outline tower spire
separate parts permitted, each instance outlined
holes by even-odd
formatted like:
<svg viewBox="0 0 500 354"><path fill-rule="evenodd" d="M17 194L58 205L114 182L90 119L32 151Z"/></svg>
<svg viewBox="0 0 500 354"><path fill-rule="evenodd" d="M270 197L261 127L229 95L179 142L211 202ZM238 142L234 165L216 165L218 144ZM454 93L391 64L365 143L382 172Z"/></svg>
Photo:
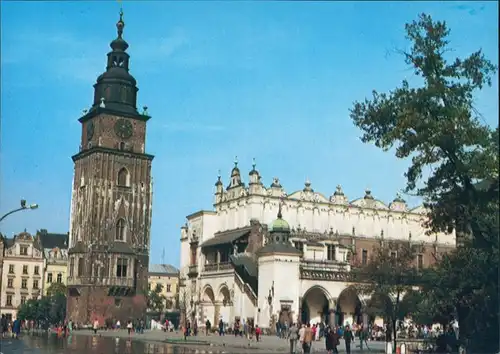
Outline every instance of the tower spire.
<svg viewBox="0 0 500 354"><path fill-rule="evenodd" d="M94 102L91 111L101 108L121 114L125 113L131 116L135 116L143 120L148 119L148 116L139 114L137 110L137 84L135 79L129 72L129 63L130 57L127 51L129 45L123 37L123 31L125 26L123 10L120 9L118 21L116 23L117 36L110 43L111 50L107 55L107 62L106 71L97 78L97 82L94 86ZM105 107L100 107L102 97L105 101Z"/></svg>
<svg viewBox="0 0 500 354"><path fill-rule="evenodd" d="M283 198L280 198L279 207L277 217L278 219L282 219L282 210Z"/></svg>
<svg viewBox="0 0 500 354"><path fill-rule="evenodd" d="M125 26L125 24L123 20L123 10L121 6L119 14L119 20L116 25L117 29L118 38L120 39L122 38L123 30Z"/></svg>

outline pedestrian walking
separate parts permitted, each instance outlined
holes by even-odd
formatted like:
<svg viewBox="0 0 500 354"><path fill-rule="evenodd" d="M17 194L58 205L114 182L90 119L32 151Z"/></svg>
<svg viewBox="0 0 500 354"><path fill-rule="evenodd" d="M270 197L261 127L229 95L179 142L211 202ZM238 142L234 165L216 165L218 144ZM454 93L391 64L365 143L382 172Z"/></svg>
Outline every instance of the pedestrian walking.
<svg viewBox="0 0 500 354"><path fill-rule="evenodd" d="M0 329L2 333L2 337L5 337L8 332L8 321L6 316L4 315L6 314L2 314L1 316L0 323Z"/></svg>
<svg viewBox="0 0 500 354"><path fill-rule="evenodd" d="M289 329L290 352L290 354L296 354L297 352L297 342L299 337L298 333L299 331L297 326L294 322L291 327Z"/></svg>
<svg viewBox="0 0 500 354"><path fill-rule="evenodd" d="M366 345L366 347L370 352L370 349L367 342L369 333L368 331L368 327L366 324L362 324L361 327L359 335L360 343L359 348L360 346L360 350L363 350L363 345Z"/></svg>
<svg viewBox="0 0 500 354"><path fill-rule="evenodd" d="M313 333L309 323L308 323L304 331L303 348L303 350L304 354L308 354L311 352L311 348L313 339Z"/></svg>
<svg viewBox="0 0 500 354"><path fill-rule="evenodd" d="M93 328L94 334L97 334L97 331L99 327L99 322L96 318L93 323Z"/></svg>
<svg viewBox="0 0 500 354"><path fill-rule="evenodd" d="M19 339L19 337L21 330L21 321L18 319L16 319L13 324L12 327L12 337L16 339Z"/></svg>
<svg viewBox="0 0 500 354"><path fill-rule="evenodd" d="M346 326L343 337L344 337L346 352L346 354L351 354L351 343L354 342L354 336L349 326Z"/></svg>
<svg viewBox="0 0 500 354"><path fill-rule="evenodd" d="M218 328L219 326L219 336L223 336L224 334L224 324L222 318L219 321Z"/></svg>

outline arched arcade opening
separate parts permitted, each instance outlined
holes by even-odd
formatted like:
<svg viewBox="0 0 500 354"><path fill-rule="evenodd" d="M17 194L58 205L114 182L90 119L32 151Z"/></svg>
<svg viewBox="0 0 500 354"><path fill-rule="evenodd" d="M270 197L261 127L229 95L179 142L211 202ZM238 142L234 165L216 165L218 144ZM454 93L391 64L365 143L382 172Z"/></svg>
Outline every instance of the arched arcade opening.
<svg viewBox="0 0 500 354"><path fill-rule="evenodd" d="M204 318L204 322L206 322L206 319L210 321L212 325L216 324L215 311L215 297L214 292L211 286L207 285L204 289L202 295L201 304Z"/></svg>
<svg viewBox="0 0 500 354"><path fill-rule="evenodd" d="M335 315L335 319L337 324L344 325L361 324L363 321L363 304L358 295L357 291L352 287L348 287L341 292L337 300L337 303Z"/></svg>
<svg viewBox="0 0 500 354"><path fill-rule="evenodd" d="M220 308L219 313L219 317L217 320L217 324L219 320L221 317L224 323L228 322L230 323L235 319L231 318L231 306L232 308L231 297L230 292L226 284L223 284L219 289L217 299Z"/></svg>
<svg viewBox="0 0 500 354"><path fill-rule="evenodd" d="M382 326L386 323L390 322L393 314L393 302L390 296L386 294L377 292L372 294L369 300L367 300L366 307L365 311L368 317L370 323Z"/></svg>
<svg viewBox="0 0 500 354"><path fill-rule="evenodd" d="M306 323L314 324L324 322L328 323L329 315L329 302L327 292L322 288L318 286L314 286L307 291L304 295L302 300L301 309L301 323L308 324Z"/></svg>

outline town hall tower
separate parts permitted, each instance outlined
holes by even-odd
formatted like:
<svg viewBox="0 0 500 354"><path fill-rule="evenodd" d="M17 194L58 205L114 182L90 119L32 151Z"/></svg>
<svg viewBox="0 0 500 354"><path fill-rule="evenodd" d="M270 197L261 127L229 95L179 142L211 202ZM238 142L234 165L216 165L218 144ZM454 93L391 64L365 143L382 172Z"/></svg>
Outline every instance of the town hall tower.
<svg viewBox="0 0 500 354"><path fill-rule="evenodd" d="M75 322L90 323L97 319L102 326L106 319L120 320L123 324L127 319L142 317L146 309L145 293L147 289L152 203L152 186L151 167L153 156L145 153L146 124L150 117L145 106L141 114L136 108L138 87L134 78L129 72L130 55L126 52L129 45L123 38L124 23L122 11L117 25L117 38L110 43L111 50L107 55L106 71L96 79L92 107L79 119L82 129L79 152L72 157L74 164L74 175L72 192L68 273L68 298L67 317Z"/></svg>

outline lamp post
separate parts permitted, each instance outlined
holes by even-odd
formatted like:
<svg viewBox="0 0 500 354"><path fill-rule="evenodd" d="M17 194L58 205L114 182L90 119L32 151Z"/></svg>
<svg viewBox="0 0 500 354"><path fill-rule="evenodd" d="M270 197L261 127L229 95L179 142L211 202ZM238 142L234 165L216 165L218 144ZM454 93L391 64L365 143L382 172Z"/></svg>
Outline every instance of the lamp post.
<svg viewBox="0 0 500 354"><path fill-rule="evenodd" d="M20 208L19 208L12 210L5 214L0 218L0 222L4 220L5 218L14 213L25 210L33 210L38 208L38 204L27 204L26 200L22 199L21 198L20 204Z"/></svg>
<svg viewBox="0 0 500 354"><path fill-rule="evenodd" d="M28 205L25 199L21 199L20 204L20 208L15 209L10 211L5 214L0 218L0 222L2 222L5 218L14 213L25 210L33 210L38 208L38 204L32 204ZM2 287L2 277L0 277L0 291ZM1 291L0 292L0 305L2 300ZM0 271L2 267L0 263Z"/></svg>

